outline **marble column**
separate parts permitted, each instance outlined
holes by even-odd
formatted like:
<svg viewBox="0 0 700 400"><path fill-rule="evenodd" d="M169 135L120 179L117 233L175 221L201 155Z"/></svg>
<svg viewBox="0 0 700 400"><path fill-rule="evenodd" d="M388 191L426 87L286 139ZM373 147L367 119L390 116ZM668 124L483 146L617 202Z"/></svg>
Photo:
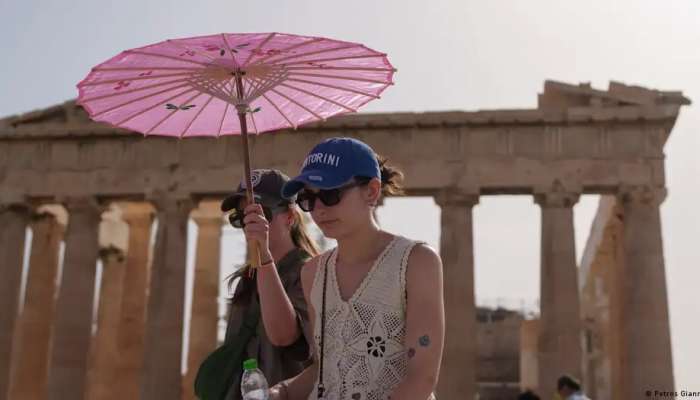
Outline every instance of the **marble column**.
<svg viewBox="0 0 700 400"><path fill-rule="evenodd" d="M520 329L520 383L522 391L529 390L535 390L538 386L538 351L539 329L539 319L523 320Z"/></svg>
<svg viewBox="0 0 700 400"><path fill-rule="evenodd" d="M87 399L98 400L121 399L114 389L120 385L116 375L117 361L119 357L119 351L117 347L117 336L119 324L125 262L125 251L116 247L109 247L100 249L100 257L102 261L102 271L97 318L97 331L92 343Z"/></svg>
<svg viewBox="0 0 700 400"><path fill-rule="evenodd" d="M479 196L475 194L445 192L435 196L435 201L441 208L441 225L440 252L443 263L445 315L445 340L440 375L437 390L437 397L447 399L474 399L477 393L476 378L476 317L474 285L473 233L472 209L478 202Z"/></svg>
<svg viewBox="0 0 700 400"><path fill-rule="evenodd" d="M30 217L30 208L24 204L12 202L0 204L0 399L7 398L10 381L11 359L17 314L24 258L26 231Z"/></svg>
<svg viewBox="0 0 700 400"><path fill-rule="evenodd" d="M547 398L555 393L557 377L567 373L581 380L582 366L581 331L578 278L578 270L576 260L573 218L573 208L580 195L556 190L535 195L535 202L541 206L541 247L540 308L541 314L538 347L538 368L539 394Z"/></svg>
<svg viewBox="0 0 700 400"><path fill-rule="evenodd" d="M646 397L645 391L674 391L674 382L667 293L659 206L666 197L666 189L647 187L626 187L621 189L619 196L623 211L623 245L624 259L621 303L622 329L623 333L622 348L621 376L624 398L634 399Z"/></svg>
<svg viewBox="0 0 700 400"><path fill-rule="evenodd" d="M154 218L154 211L153 206L147 203L123 203L119 205L122 210L122 218L129 226L129 233L126 258L124 269L122 296L122 302L120 310L120 319L117 336L117 346L119 353L116 372L119 385L115 390L122 399L139 399L141 379L143 368L143 360L147 295L150 270L149 261L151 230Z"/></svg>
<svg viewBox="0 0 700 400"><path fill-rule="evenodd" d="M54 317L56 279L59 263L59 252L65 229L65 220L62 224L52 213L43 212L33 216L31 223L32 239L24 305L20 318L19 337L13 356L12 380L9 399L44 400L47 394L47 383L49 348L51 333L51 322Z"/></svg>
<svg viewBox="0 0 700 400"><path fill-rule="evenodd" d="M193 388L194 380L199 366L206 356L216 348L218 327L218 304L220 277L219 278L222 225L223 221L220 209L220 202L203 203L192 213L192 217L197 224L198 231L195 266L189 341L187 373L184 380L183 391L183 400L196 400Z"/></svg>
<svg viewBox="0 0 700 400"><path fill-rule="evenodd" d="M144 371L141 389L141 399L180 399L182 390L181 361L182 353L187 241L187 226L189 213L193 206L192 200L172 197L163 197L154 200L157 211L158 226L154 251L150 289L148 301L145 342Z"/></svg>
<svg viewBox="0 0 700 400"><path fill-rule="evenodd" d="M61 282L55 312L48 379L48 400L82 399L85 395L88 361L88 355L91 339L95 278L99 247L98 242L98 229L103 209L91 198L68 199L64 205L68 211L69 217L65 240L65 250Z"/></svg>

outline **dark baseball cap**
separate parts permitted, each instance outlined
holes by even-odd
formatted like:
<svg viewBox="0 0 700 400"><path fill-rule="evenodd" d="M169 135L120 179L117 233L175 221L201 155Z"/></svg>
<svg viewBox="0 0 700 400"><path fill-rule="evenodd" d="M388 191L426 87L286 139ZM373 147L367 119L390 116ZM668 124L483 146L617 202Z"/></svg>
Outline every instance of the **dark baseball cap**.
<svg viewBox="0 0 700 400"><path fill-rule="evenodd" d="M251 179L256 202L268 207L274 207L294 202L295 198L286 199L281 196L283 186L289 181L289 177L280 171L275 169L256 169L251 172ZM246 184L244 178L238 186L235 192L224 199L221 205L221 211L227 212L237 207L239 202L242 198L246 198Z"/></svg>

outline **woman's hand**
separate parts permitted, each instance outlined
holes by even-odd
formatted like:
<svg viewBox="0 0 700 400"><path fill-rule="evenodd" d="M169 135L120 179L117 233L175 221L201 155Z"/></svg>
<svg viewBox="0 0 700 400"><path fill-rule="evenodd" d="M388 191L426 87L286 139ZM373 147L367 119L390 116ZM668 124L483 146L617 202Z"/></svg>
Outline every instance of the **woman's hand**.
<svg viewBox="0 0 700 400"><path fill-rule="evenodd" d="M286 396L286 392L279 386L281 385L276 385L269 389L269 400L289 400Z"/></svg>
<svg viewBox="0 0 700 400"><path fill-rule="evenodd" d="M248 242L252 240L258 243L261 256L264 263L269 257L269 223L266 219L263 212L262 206L258 204L250 204L244 208L244 222L245 226L243 230Z"/></svg>

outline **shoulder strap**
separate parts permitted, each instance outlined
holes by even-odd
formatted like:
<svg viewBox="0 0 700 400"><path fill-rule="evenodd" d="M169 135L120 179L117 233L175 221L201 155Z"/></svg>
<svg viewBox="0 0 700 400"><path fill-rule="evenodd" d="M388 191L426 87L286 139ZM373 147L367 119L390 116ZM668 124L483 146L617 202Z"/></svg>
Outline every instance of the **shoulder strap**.
<svg viewBox="0 0 700 400"><path fill-rule="evenodd" d="M250 340L257 330L260 316L259 303L254 297L246 310L238 332L232 341L224 344L218 348L205 359L200 366L194 382L194 390L199 399L224 399L234 383L237 376L241 374L242 368L243 356Z"/></svg>
<svg viewBox="0 0 700 400"><path fill-rule="evenodd" d="M323 279L321 317L320 351L319 362L319 381L317 389L317 399L323 399L325 388L323 381L324 352L325 333L326 317L326 297L327 285L328 263L332 255L330 251L327 257L326 257L323 269Z"/></svg>
<svg viewBox="0 0 700 400"><path fill-rule="evenodd" d="M233 353L229 362L226 367L226 371L225 375L227 383L219 398L224 399L230 387L235 381L236 377L242 373L243 356L246 351L248 344L256 332L260 317L260 313L259 302L256 296L252 296L250 304L245 313L238 332L232 344L234 346Z"/></svg>

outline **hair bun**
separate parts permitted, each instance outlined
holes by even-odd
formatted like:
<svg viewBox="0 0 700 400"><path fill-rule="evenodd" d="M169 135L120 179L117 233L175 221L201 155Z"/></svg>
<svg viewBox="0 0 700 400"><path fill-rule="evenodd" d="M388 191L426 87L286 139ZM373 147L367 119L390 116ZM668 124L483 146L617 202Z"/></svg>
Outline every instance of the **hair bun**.
<svg viewBox="0 0 700 400"><path fill-rule="evenodd" d="M400 182L403 178L403 173L397 168L387 163L388 159L377 154L378 165L379 163L382 188L382 194L385 196L399 195L404 193Z"/></svg>

